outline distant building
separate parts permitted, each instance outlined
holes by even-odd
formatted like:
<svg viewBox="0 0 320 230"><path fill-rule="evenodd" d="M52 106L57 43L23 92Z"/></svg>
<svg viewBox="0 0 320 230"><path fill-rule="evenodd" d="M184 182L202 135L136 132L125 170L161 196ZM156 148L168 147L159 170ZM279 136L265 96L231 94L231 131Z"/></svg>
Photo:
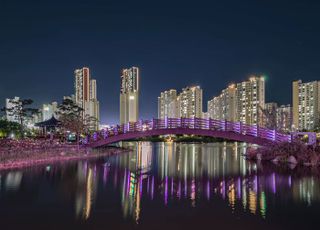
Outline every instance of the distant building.
<svg viewBox="0 0 320 230"><path fill-rule="evenodd" d="M216 120L221 120L236 121L236 114L237 110L236 103L236 88L234 84L230 84L228 88L224 89L219 96L213 98L212 100L208 101L208 109L209 117Z"/></svg>
<svg viewBox="0 0 320 230"><path fill-rule="evenodd" d="M261 115L262 115L260 111L265 107L265 81L263 77L252 76L254 77L250 77L248 81L241 82L236 85L237 89L237 113L236 120L246 124L254 125L256 124L263 125Z"/></svg>
<svg viewBox="0 0 320 230"><path fill-rule="evenodd" d="M315 81L306 83L302 83L301 79L296 81L294 81L292 86L293 92L292 98L293 102L292 106L293 116L293 128L296 130L313 130L319 126L320 94L320 81Z"/></svg>
<svg viewBox="0 0 320 230"><path fill-rule="evenodd" d="M57 102L53 102L50 104L43 104L42 109L42 121L44 121L48 120L52 118L52 116L56 116L56 115L58 104Z"/></svg>
<svg viewBox="0 0 320 230"><path fill-rule="evenodd" d="M128 69L123 69L121 74L120 97L120 124L122 124L130 122L134 122L138 121L139 117L139 91L140 93L139 86L140 72L138 67L132 67Z"/></svg>
<svg viewBox="0 0 320 230"><path fill-rule="evenodd" d="M209 118L211 118L215 120L221 120L222 114L221 104L221 100L220 96L216 96L218 97L215 97L211 100L208 101L207 106L208 110Z"/></svg>
<svg viewBox="0 0 320 230"><path fill-rule="evenodd" d="M208 109L209 117L216 120L225 120L235 122L240 122L252 125L256 124L263 125L263 115L261 112L265 106L265 83L263 77L258 77L254 76L249 78L249 80L240 83L234 84L229 85L227 89L222 90L221 94L208 101Z"/></svg>
<svg viewBox="0 0 320 230"><path fill-rule="evenodd" d="M192 87L187 87L182 89L182 91L179 96L180 112L180 117L189 118L198 117L196 118L201 118L203 110L202 109L202 100L203 94L202 89L198 86L194 86Z"/></svg>
<svg viewBox="0 0 320 230"><path fill-rule="evenodd" d="M90 71L88 67L84 67L80 69L76 69L74 73L75 75L75 101L83 110L83 115L82 113L83 118L89 117L93 118L97 121L96 122L94 129L98 129L99 127L100 114L99 107L99 102L97 98L97 84L95 79L91 79Z"/></svg>
<svg viewBox="0 0 320 230"><path fill-rule="evenodd" d="M160 119L164 119L165 117L172 118L178 118L180 117L179 110L179 101L178 97L177 92L175 89L171 89L163 92L162 91L159 98L158 96L158 118Z"/></svg>
<svg viewBox="0 0 320 230"><path fill-rule="evenodd" d="M281 106L277 108L277 129L284 132L290 132L292 129L292 107L289 105L281 105Z"/></svg>
<svg viewBox="0 0 320 230"><path fill-rule="evenodd" d="M18 107L17 104L20 100L20 98L19 97L15 97L11 99L9 98L6 99L6 109L11 109L14 111L6 111L6 118L7 120L12 122L16 122L20 123L19 116L17 114L18 111L13 110L15 109L19 109L19 105Z"/></svg>
<svg viewBox="0 0 320 230"><path fill-rule="evenodd" d="M264 127L271 129L277 129L277 114L278 104L274 102L268 102L270 103L265 103L265 107L263 108L261 108L262 113L262 118L263 122L262 123Z"/></svg>

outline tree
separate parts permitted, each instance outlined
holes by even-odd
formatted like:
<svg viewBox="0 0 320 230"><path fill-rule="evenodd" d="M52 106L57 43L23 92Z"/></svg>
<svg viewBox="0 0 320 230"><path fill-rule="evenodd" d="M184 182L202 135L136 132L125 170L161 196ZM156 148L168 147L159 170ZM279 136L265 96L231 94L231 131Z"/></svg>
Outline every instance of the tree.
<svg viewBox="0 0 320 230"><path fill-rule="evenodd" d="M64 99L62 103L58 107L58 112L57 112L62 128L66 130L64 131L68 131L75 132L78 136L83 130L83 120L81 114L83 110L83 109L76 104L73 100L68 99Z"/></svg>
<svg viewBox="0 0 320 230"><path fill-rule="evenodd" d="M0 122L0 138L7 137L11 134L15 134L16 136L20 136L21 134L21 125L18 123L5 120L1 119Z"/></svg>
<svg viewBox="0 0 320 230"><path fill-rule="evenodd" d="M273 107L268 109L266 108L262 108L260 105L259 107L258 114L259 112L262 116L261 117L262 121L262 125L266 127L266 128L273 129L277 129L277 114L276 107L272 106Z"/></svg>
<svg viewBox="0 0 320 230"><path fill-rule="evenodd" d="M4 107L4 108L0 109L3 111L8 115L15 118L15 119L19 121L22 137L24 133L25 121L29 118L30 118L36 113L40 110L32 108L30 106L33 102L33 100L31 99L17 99L19 100L14 99L10 99L9 102L11 103L11 107L9 108Z"/></svg>
<svg viewBox="0 0 320 230"><path fill-rule="evenodd" d="M92 117L87 115L83 118L83 109L74 102L73 100L69 99L64 99L62 103L58 106L58 110L57 114L58 114L61 125L65 132L68 131L73 132L75 133L77 137L77 141L79 142L79 138L81 134L85 134L90 132L95 125L96 123L96 119Z"/></svg>

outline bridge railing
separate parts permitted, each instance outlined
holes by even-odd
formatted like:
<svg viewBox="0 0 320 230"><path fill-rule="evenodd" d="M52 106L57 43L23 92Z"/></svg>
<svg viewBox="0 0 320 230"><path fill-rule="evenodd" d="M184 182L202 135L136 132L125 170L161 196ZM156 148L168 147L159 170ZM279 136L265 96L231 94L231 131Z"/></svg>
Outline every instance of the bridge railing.
<svg viewBox="0 0 320 230"><path fill-rule="evenodd" d="M205 119L199 118L167 118L163 119L141 120L135 122L130 122L97 132L93 135L91 137L87 137L87 142L93 141L97 141L103 139L107 139L108 137L126 133L136 132L140 132L152 130L167 129L174 129L178 128L187 129L197 129L206 130L221 131L238 133L239 134L252 136L265 139L270 141L279 142L291 142L291 135L285 134L279 132L255 125L250 125L239 122L232 122L224 120Z"/></svg>

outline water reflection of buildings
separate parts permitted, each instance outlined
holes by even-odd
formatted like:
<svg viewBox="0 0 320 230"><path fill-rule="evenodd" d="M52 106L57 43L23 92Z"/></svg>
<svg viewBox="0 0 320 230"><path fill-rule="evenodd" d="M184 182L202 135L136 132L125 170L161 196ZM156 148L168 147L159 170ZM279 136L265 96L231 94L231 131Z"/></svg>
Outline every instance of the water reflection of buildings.
<svg viewBox="0 0 320 230"><path fill-rule="evenodd" d="M120 156L118 168L122 168L126 171L123 176L122 191L122 205L125 218L131 216L138 222L142 206L141 201L143 197L151 200L155 198L162 199L165 206L172 200L188 200L193 207L197 206L197 202L202 202L204 197L207 200L219 197L225 200L233 211L244 210L254 214L258 214L265 218L267 214L267 199L278 194L291 194L292 189L294 199L308 202L314 199L320 199L320 187L319 183L308 179L302 179L293 183L290 175L278 175L274 173L264 174L260 176L257 172L258 166L254 163L247 162L242 156L247 146L243 144L206 144L208 145L163 143L154 146L147 144L143 145L140 143L137 147L137 152L124 156ZM140 169L146 166L152 169L152 175L144 174ZM150 159L141 161L139 159Z"/></svg>
<svg viewBox="0 0 320 230"><path fill-rule="evenodd" d="M125 170L123 183L122 190L122 203L124 215L126 219L129 215L133 217L138 224L140 215L140 209L143 184L143 180L147 178L149 182L149 177L144 173L148 173L151 169L152 161L152 144L144 142L140 142L136 144L136 149L135 153L129 156L129 168Z"/></svg>
<svg viewBox="0 0 320 230"><path fill-rule="evenodd" d="M80 162L78 163L77 172L77 183L75 208L77 217L80 217L86 220L90 217L91 210L97 194L97 183L98 177L97 179L96 165L91 165L87 163L89 162L84 161L86 162Z"/></svg>
<svg viewBox="0 0 320 230"><path fill-rule="evenodd" d="M6 190L12 190L14 191L19 189L21 184L23 173L19 171L13 171L8 173L5 178L5 186Z"/></svg>
<svg viewBox="0 0 320 230"><path fill-rule="evenodd" d="M72 201L75 201L75 212L77 217L86 220L92 215L97 197L98 186L104 185L101 191L112 189L112 193L121 192L121 204L124 217L128 219L132 219L138 224L141 220L141 215L146 203L152 201L157 204L160 200L164 207L187 202L192 207L198 207L203 202L215 202L216 199L223 200L232 212L244 212L267 217L269 212L273 211L276 203L279 199L300 202L310 205L315 201L320 201L320 180L316 177L294 177L287 174L277 174L270 170L263 171L265 167L244 160L242 156L247 145L230 143L210 144L188 144L166 143L153 144L141 142L135 146L135 151L128 154L122 154L104 159L104 161L95 161L91 162L81 161L71 167L52 166L48 172L45 168L37 168L24 171L0 172L0 200L4 193L15 192L28 187L28 181L24 178L38 178L34 175L51 175L46 178L63 187L62 192L71 196ZM106 195L102 194L101 199L110 199Z"/></svg>

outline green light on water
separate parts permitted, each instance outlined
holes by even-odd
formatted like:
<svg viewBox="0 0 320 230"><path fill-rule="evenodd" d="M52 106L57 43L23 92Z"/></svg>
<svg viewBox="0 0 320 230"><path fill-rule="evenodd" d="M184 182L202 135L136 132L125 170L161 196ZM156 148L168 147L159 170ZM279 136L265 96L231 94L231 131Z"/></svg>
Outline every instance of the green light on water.
<svg viewBox="0 0 320 230"><path fill-rule="evenodd" d="M266 218L267 205L266 201L266 197L265 192L262 192L260 196L260 212L262 217L265 218Z"/></svg>

